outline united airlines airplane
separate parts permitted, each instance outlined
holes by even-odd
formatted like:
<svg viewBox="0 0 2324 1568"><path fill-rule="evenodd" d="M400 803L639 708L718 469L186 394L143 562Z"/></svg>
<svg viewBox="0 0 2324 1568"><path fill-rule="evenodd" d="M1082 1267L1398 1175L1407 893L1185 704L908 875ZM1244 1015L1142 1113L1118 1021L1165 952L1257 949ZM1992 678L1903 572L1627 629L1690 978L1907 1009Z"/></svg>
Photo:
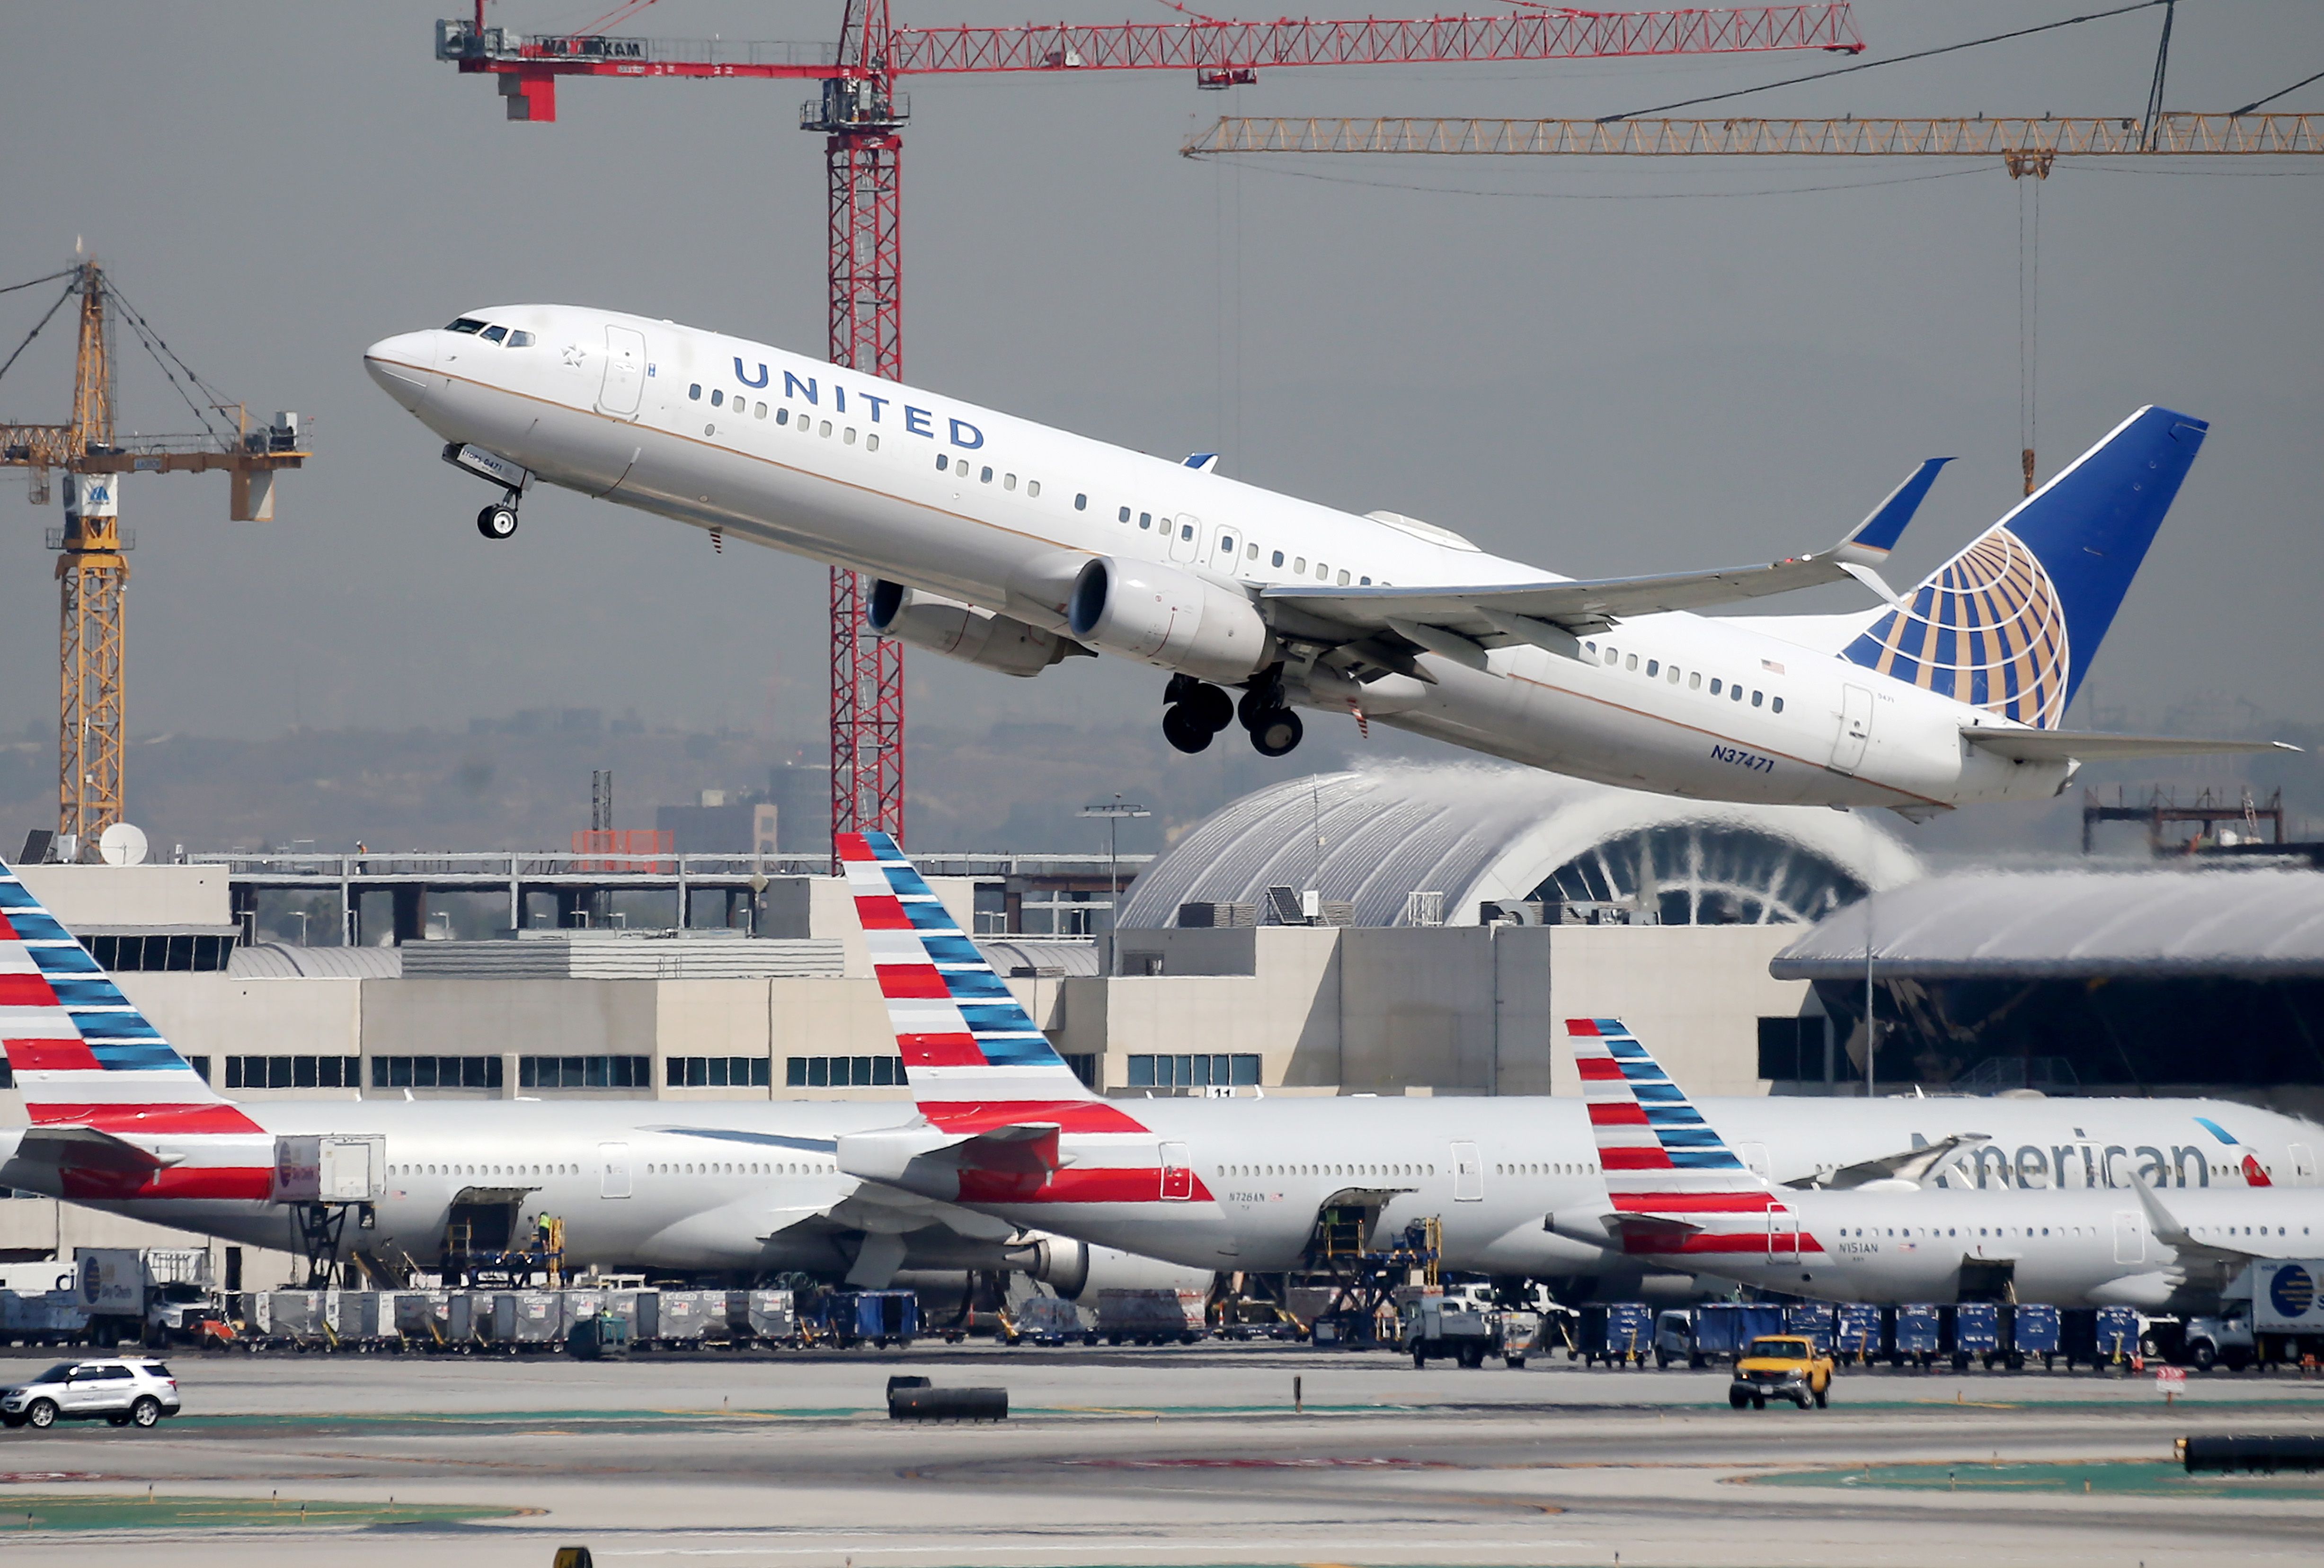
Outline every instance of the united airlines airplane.
<svg viewBox="0 0 2324 1568"><path fill-rule="evenodd" d="M549 483L873 576L871 624L881 633L1005 674L1030 677L1072 655L1114 654L1169 670L1162 724L1174 746L1192 753L1239 722L1261 753L1279 757L1301 741L1301 707L1381 723L1562 773L1694 798L1891 807L1916 819L1965 803L2042 799L2061 791L2082 760L2268 748L2264 744L2061 733L2061 722L2209 428L2201 420L2144 408L1907 594L1895 595L1876 573L1937 474L1932 460L1831 548L1758 566L1578 581L1489 554L1449 530L1383 511L1359 517L1223 477L1210 455L1165 461L760 344L669 322L558 305L509 305L374 344L364 360L376 383L446 441L445 457L503 492L477 519L486 538L510 538L529 488ZM1693 612L1853 577L1886 601L1860 613L1709 621Z"/></svg>

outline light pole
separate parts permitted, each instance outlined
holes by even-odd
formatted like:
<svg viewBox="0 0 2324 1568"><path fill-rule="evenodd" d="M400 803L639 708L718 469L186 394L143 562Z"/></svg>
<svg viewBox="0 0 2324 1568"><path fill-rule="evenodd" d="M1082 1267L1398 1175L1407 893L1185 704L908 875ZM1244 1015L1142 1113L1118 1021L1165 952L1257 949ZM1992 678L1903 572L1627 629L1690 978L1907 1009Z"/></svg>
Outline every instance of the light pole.
<svg viewBox="0 0 2324 1568"><path fill-rule="evenodd" d="M1109 826L1109 871L1110 899L1108 909L1108 937L1107 971L1111 969L1111 945L1119 904L1118 851L1118 825L1121 819L1150 817L1151 811L1141 804L1125 803L1121 795L1116 792L1111 804L1086 807L1078 813L1082 817L1106 819Z"/></svg>

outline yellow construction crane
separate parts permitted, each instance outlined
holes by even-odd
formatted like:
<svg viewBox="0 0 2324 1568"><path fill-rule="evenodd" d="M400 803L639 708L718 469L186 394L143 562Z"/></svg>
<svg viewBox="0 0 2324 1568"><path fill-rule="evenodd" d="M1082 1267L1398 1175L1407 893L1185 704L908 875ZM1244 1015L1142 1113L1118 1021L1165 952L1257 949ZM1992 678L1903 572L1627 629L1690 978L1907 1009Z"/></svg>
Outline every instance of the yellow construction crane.
<svg viewBox="0 0 2324 1568"><path fill-rule="evenodd" d="M0 292L63 281L63 291L0 368L2 377L69 301L78 301L75 383L69 419L60 424L0 423L0 466L28 470L28 497L35 506L50 503L50 471L63 474L65 526L48 531L60 591L60 813L56 852L62 859L93 858L99 835L123 816L124 589L130 575L125 555L136 540L118 521L118 483L125 474L226 471L232 477L230 516L238 521L271 521L275 472L301 466L307 457L298 414L283 413L254 430L243 405L227 402L189 368L115 290L95 260L80 260L69 269ZM191 410L202 431L194 435L116 438L113 334L115 318L127 325Z"/></svg>

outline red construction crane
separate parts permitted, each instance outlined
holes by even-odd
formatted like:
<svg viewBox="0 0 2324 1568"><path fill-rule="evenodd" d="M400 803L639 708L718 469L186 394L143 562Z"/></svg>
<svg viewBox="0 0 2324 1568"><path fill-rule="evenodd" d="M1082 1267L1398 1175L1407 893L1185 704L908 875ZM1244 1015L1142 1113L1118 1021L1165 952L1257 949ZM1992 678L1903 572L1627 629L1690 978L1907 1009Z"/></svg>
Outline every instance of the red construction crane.
<svg viewBox="0 0 2324 1568"><path fill-rule="evenodd" d="M894 86L903 75L1077 70L1192 70L1197 87L1213 90L1254 82L1259 69L1363 65L1568 60L1814 50L1856 53L1864 48L1847 3L1631 13L1589 12L1515 0L1510 13L1401 19L1235 21L1193 16L1174 23L922 29L892 26L888 0L845 0L838 45L652 39L605 32L654 0L628 0L579 33L529 35L484 25L484 0L476 0L474 18L438 21L435 53L464 72L496 76L510 120L553 122L559 77L818 79L823 90L802 108L801 127L825 136L829 198L830 360L887 379L901 379L899 150L908 105ZM904 775L902 646L862 632L867 587L853 571L834 567L830 578L832 832L882 829L903 840Z"/></svg>

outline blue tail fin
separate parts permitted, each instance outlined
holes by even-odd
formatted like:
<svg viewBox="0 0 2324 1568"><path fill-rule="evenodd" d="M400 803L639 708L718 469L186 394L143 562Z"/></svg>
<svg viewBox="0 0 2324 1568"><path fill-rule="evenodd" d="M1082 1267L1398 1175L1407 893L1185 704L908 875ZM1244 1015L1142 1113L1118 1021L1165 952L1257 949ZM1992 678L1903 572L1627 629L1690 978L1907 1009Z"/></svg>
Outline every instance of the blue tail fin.
<svg viewBox="0 0 2324 1568"><path fill-rule="evenodd" d="M2135 413L1905 596L1904 605L1877 619L1842 654L1848 660L2037 728L2059 726L2208 431L2207 422L2151 405Z"/></svg>

